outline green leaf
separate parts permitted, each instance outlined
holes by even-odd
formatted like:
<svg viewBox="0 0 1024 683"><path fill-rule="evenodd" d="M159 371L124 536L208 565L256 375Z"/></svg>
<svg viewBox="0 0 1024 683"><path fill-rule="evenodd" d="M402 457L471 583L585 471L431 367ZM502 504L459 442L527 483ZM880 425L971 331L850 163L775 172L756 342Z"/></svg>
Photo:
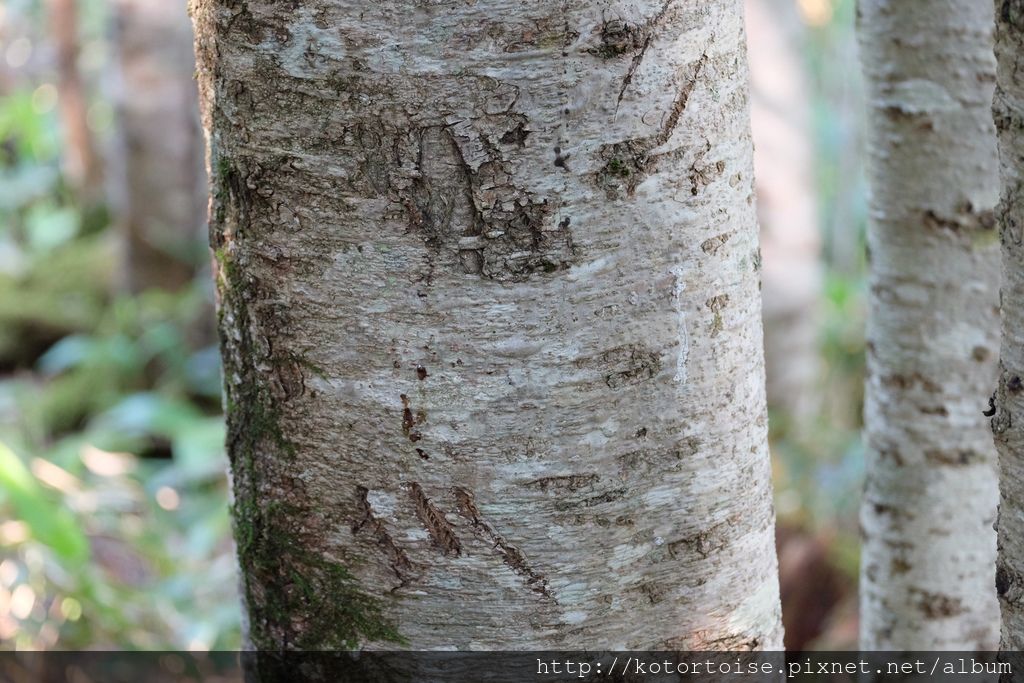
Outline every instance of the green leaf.
<svg viewBox="0 0 1024 683"><path fill-rule="evenodd" d="M23 463L5 444L0 443L0 487L7 493L16 513L28 526L34 538L50 547L62 558L70 562L80 562L85 560L89 551L89 544L70 512L66 508L55 506Z"/></svg>

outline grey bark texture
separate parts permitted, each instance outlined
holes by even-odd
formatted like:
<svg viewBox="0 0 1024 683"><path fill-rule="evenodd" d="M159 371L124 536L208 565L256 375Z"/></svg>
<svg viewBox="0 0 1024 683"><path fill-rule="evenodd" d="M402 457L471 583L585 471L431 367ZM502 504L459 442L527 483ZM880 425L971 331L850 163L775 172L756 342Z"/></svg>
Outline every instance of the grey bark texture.
<svg viewBox="0 0 1024 683"><path fill-rule="evenodd" d="M252 646L266 649L405 645L422 649L580 647L736 649L782 646L766 427L757 245L742 0L606 2L575 0L441 2L320 0L312 2L193 0L199 74L213 185L211 242L216 254L236 528Z"/></svg>
<svg viewBox="0 0 1024 683"><path fill-rule="evenodd" d="M994 214L998 186L994 131L990 111L994 77L991 5L970 0L915 1L863 0L859 5L860 40L870 113L871 220L869 230L870 277L865 418L867 472L862 508L861 647L871 649L994 649L999 621L994 587L995 519L997 488L994 446L983 413L996 375L999 271Z"/></svg>
<svg viewBox="0 0 1024 683"><path fill-rule="evenodd" d="M999 454L1001 491L998 527L999 553L997 561L996 580L1002 616L1001 649L1024 651L1024 383L1024 220L1024 3L1019 0L996 0L996 34L997 82L993 111L998 134L1002 195L998 213L1001 235L1003 264L1002 303L1002 333L999 380L994 402L995 414L992 425Z"/></svg>

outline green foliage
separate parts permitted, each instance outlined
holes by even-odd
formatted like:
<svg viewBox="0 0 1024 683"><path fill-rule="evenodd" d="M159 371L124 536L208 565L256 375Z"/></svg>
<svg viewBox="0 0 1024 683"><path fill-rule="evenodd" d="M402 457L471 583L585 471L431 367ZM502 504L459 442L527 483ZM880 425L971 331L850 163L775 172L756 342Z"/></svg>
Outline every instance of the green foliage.
<svg viewBox="0 0 1024 683"><path fill-rule="evenodd" d="M25 522L33 538L51 548L64 562L79 563L85 560L88 554L88 542L77 526L73 517L66 509L54 506L37 481L14 453L0 442L0 484L16 515Z"/></svg>
<svg viewBox="0 0 1024 683"><path fill-rule="evenodd" d="M17 623L15 646L98 646L179 649L191 647L236 647L239 642L239 618L223 456L224 424L217 412L215 389L218 367L208 345L193 350L184 342L196 314L187 294L142 298L132 301L115 298L93 328L68 335L52 345L28 368L0 380L0 438L15 450L0 450L0 518L11 520L0 534L0 590L16 591L21 584L30 586L37 605Z"/></svg>
<svg viewBox="0 0 1024 683"><path fill-rule="evenodd" d="M118 293L118 237L103 207L81 207L61 176L56 111L39 107L38 84L20 82L0 99L0 648L231 649L241 645L236 563L231 540L223 420L220 411L220 367L213 326L212 289L202 275L195 285L180 292L151 291L134 297ZM95 36L102 27L92 3L83 3L85 32ZM7 10L42 24L27 3L16 0Z"/></svg>

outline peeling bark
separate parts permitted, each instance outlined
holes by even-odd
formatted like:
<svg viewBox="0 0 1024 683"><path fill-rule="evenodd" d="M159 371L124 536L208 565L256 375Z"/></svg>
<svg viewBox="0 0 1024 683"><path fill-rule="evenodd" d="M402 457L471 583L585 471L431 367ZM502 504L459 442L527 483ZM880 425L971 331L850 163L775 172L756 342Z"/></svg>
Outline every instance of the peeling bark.
<svg viewBox="0 0 1024 683"><path fill-rule="evenodd" d="M1024 379L1024 240L1021 233L1024 228L1024 3L1019 0L996 0L996 31L997 85L992 107L998 135L1002 193L998 211L1002 248L1002 331L999 380L993 403L994 411L992 426L999 454L1001 492L998 525L999 554L997 559L996 584L1002 615L1001 650L1024 651Z"/></svg>
<svg viewBox="0 0 1024 683"><path fill-rule="evenodd" d="M897 650L985 650L997 647L998 615L993 582L995 539L992 528L997 498L994 446L982 412L995 377L998 296L997 242L991 213L996 202L997 166L990 107L994 78L991 36L992 6L970 0L919 3L864 0L858 5L861 46L870 104L870 170L873 215L869 229L870 284L865 425L867 472L862 508L861 648Z"/></svg>
<svg viewBox="0 0 1024 683"><path fill-rule="evenodd" d="M211 241L216 257L235 517L251 645L261 648L406 645L417 648L666 648L781 647L765 412L757 248L741 1L596 3L590 0L470 3L192 0L213 190ZM623 150L614 179L608 165Z"/></svg>

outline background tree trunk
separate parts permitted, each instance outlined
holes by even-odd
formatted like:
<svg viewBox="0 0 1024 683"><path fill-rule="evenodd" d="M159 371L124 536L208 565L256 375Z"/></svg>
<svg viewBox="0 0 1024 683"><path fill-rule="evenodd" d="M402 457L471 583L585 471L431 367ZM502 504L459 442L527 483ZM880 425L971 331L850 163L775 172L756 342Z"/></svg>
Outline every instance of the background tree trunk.
<svg viewBox="0 0 1024 683"><path fill-rule="evenodd" d="M194 0L200 82L210 140L214 199L211 238L216 253L237 534L252 645L268 649L404 642L415 648L591 647L744 649L781 646L766 426L757 248L741 0L597 3L590 0L440 4L407 1L283 3Z"/></svg>
<svg viewBox="0 0 1024 683"><path fill-rule="evenodd" d="M191 280L200 261L202 227L208 208L203 142L200 127L191 26L183 0L117 0L117 42L121 81L118 94L118 110L121 135L121 176L117 195L126 249L125 273L129 289L136 292L155 287L175 290Z"/></svg>
<svg viewBox="0 0 1024 683"><path fill-rule="evenodd" d="M78 63L79 49L77 0L47 0L46 7L49 19L52 39L55 47L59 97L58 104L64 141L62 162L64 173L76 193L86 205L96 204L104 199L103 172L101 161L88 125L88 102Z"/></svg>
<svg viewBox="0 0 1024 683"><path fill-rule="evenodd" d="M751 58L752 120L757 201L763 262L762 283L768 406L794 435L807 437L810 425L820 409L821 361L818 338L821 328L820 301L823 289L812 141L808 131L811 127L810 104L799 47L800 23L796 5L790 0L746 0L748 36Z"/></svg>
<svg viewBox="0 0 1024 683"><path fill-rule="evenodd" d="M869 231L870 277L866 402L867 478L862 506L861 647L873 649L993 649L997 644L998 615L993 584L995 538L992 530L997 497L994 447L982 414L995 376L998 272L993 210L997 184L995 141L990 112L994 70L991 46L992 6L972 0L921 2L861 1L860 10L861 49L870 103L872 219Z"/></svg>
<svg viewBox="0 0 1024 683"><path fill-rule="evenodd" d="M996 414L991 422L999 451L1001 496L998 527L999 555L997 562L996 581L1002 612L1002 650L1024 651L1024 390L1024 235L1024 88L1024 4L1019 0L996 0L996 33L997 83L993 111L998 133L1002 183L1002 198L999 209L1003 262L1002 307L1002 337L1000 375L995 402Z"/></svg>

